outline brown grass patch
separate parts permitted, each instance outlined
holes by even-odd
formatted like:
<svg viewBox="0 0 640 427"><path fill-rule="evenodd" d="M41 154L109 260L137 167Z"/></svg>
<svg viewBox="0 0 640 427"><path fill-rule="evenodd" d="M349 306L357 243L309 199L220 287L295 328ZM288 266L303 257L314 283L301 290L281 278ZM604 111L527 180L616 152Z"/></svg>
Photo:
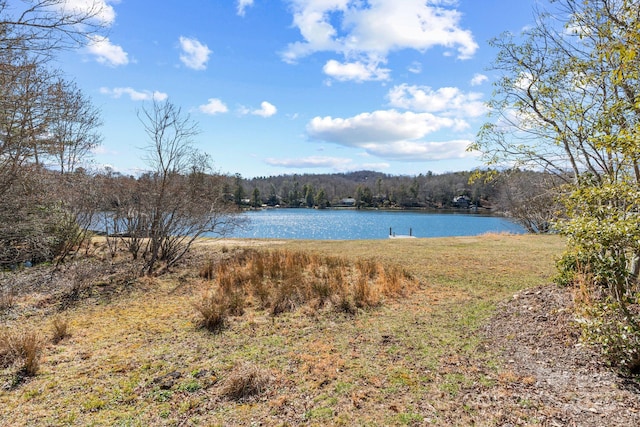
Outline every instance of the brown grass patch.
<svg viewBox="0 0 640 427"><path fill-rule="evenodd" d="M418 282L403 269L395 265L387 265L378 261L368 260L350 261L345 258L314 254L300 251L243 249L237 252L233 257L226 259L215 266L211 260L206 261L200 271L200 277L214 278L216 285L214 292L232 314L242 315L247 298L273 315L291 311L305 304L318 308L330 305L339 311L354 312L356 308L363 309L379 306L385 298L398 298L418 288Z"/></svg>
<svg viewBox="0 0 640 427"><path fill-rule="evenodd" d="M220 392L223 397L233 400L241 400L256 396L266 392L275 379L273 377L268 370L263 369L252 363L245 363L239 364L233 368L229 375L222 385Z"/></svg>

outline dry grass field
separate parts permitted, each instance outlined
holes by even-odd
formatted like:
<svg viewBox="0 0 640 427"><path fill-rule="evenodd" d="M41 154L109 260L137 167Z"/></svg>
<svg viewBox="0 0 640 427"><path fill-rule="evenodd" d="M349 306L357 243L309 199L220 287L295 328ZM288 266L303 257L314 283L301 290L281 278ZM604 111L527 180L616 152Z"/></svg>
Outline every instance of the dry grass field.
<svg viewBox="0 0 640 427"><path fill-rule="evenodd" d="M124 267L100 261L99 243L92 263L66 267L55 273L43 266L23 271L19 277L7 272L2 277L4 301L0 310L0 426L41 426L350 425L555 425L565 425L554 408L514 390L533 389L540 379L505 360L502 345L492 343L488 326L498 304L550 283L556 258L564 247L558 236L483 235L478 237L365 241L201 241L194 254L171 273L158 277L136 277ZM27 334L35 334L40 345L33 372L27 372L21 348L6 344Z"/></svg>

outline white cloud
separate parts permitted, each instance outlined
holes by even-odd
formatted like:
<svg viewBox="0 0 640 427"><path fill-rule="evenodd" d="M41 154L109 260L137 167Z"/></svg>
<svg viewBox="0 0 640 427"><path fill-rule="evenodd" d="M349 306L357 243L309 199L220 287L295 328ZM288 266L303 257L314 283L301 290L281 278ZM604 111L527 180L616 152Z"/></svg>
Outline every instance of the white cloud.
<svg viewBox="0 0 640 427"><path fill-rule="evenodd" d="M464 149L472 142L468 140L455 140L447 142L436 142L424 140L428 135L443 129L462 130L467 123L458 119L436 116L430 113L399 112L394 110L383 110L370 113L364 113L348 118L316 117L307 124L307 133L311 138L326 141L353 148L361 148L369 154L385 158L398 159L409 161L439 160L449 158L460 158L468 155Z"/></svg>
<svg viewBox="0 0 640 427"><path fill-rule="evenodd" d="M460 27L461 14L453 7L454 1L396 0L358 1L344 0L290 0L293 12L293 25L299 29L302 40L289 44L282 54L283 60L291 63L316 52L333 52L343 55L347 62L352 62L352 58L369 58L365 63L376 61L384 63L389 52L410 49L422 51L438 46L456 51L458 59L467 59L473 56L478 47L471 32ZM378 77L375 73L370 77Z"/></svg>
<svg viewBox="0 0 640 427"><path fill-rule="evenodd" d="M463 93L459 88L453 87L445 87L434 90L430 87L426 86L414 86L403 84L391 89L388 94L390 105L394 107L425 112L437 113L441 113L448 116L463 117L478 117L486 114L486 108L485 104L482 100L484 94L476 92Z"/></svg>
<svg viewBox="0 0 640 427"><path fill-rule="evenodd" d="M350 118L315 117L307 124L307 132L313 138L338 143L342 145L359 147L366 143L372 142L376 143L418 139L443 128L451 128L456 126L456 121L450 118L438 117L429 113L398 112L394 110L382 110L371 113L363 113Z"/></svg>
<svg viewBox="0 0 640 427"><path fill-rule="evenodd" d="M129 62L128 54L120 46L112 44L110 40L106 37L98 35L92 35L86 49L92 55L94 55L99 63L114 67L128 64Z"/></svg>
<svg viewBox="0 0 640 427"><path fill-rule="evenodd" d="M114 98L119 98L125 95L129 97L132 101L148 101L152 100L163 101L167 99L168 95L165 93L157 91L147 91L149 90L139 91L134 89L130 87L120 87L109 89L111 88L102 87L100 89L100 93L110 96Z"/></svg>
<svg viewBox="0 0 640 427"><path fill-rule="evenodd" d="M414 74L418 74L422 72L422 64L416 61L415 61L406 69L410 72Z"/></svg>
<svg viewBox="0 0 640 427"><path fill-rule="evenodd" d="M388 80L389 78L390 70L385 68L378 68L379 63L373 62L364 63L359 61L348 63L341 63L335 60L329 60L323 68L324 73L333 78L340 81L354 81L359 82L375 80Z"/></svg>
<svg viewBox="0 0 640 427"><path fill-rule="evenodd" d="M220 113L224 113L228 112L228 108L220 99L214 98L209 98L207 104L201 105L197 108L202 112L210 115L215 115Z"/></svg>
<svg viewBox="0 0 640 427"><path fill-rule="evenodd" d="M196 70L202 70L206 69L206 65L212 52L207 45L203 44L195 38L191 38L180 36L179 41L182 52L180 55L180 59L186 67Z"/></svg>
<svg viewBox="0 0 640 427"><path fill-rule="evenodd" d="M272 104L264 100L261 104L261 108L256 110L250 111L251 114L260 116L265 118L270 117L276 114L277 112L277 108ZM246 108L242 111L246 113Z"/></svg>
<svg viewBox="0 0 640 427"><path fill-rule="evenodd" d="M323 168L327 167L342 170L348 167L352 162L352 160L347 158L343 158L320 156L309 156L309 157L294 159L279 159L271 158L265 159L266 163L272 166L279 166L289 168Z"/></svg>
<svg viewBox="0 0 640 427"><path fill-rule="evenodd" d="M113 24L116 16L115 11L109 3L113 3L113 1L103 0L94 0L90 1L84 0L63 0L65 1L55 5L65 13L87 16L93 18L102 25L109 26Z"/></svg>
<svg viewBox="0 0 640 427"><path fill-rule="evenodd" d="M412 141L397 141L387 144L368 144L363 147L370 153L380 157L397 160L408 161L428 161L452 159L471 157L476 154L467 152L466 148L474 141L464 140L453 140L442 142Z"/></svg>
<svg viewBox="0 0 640 427"><path fill-rule="evenodd" d="M251 7L253 4L253 0L238 0L237 3L237 13L240 17L245 15L246 8Z"/></svg>
<svg viewBox="0 0 640 427"><path fill-rule="evenodd" d="M477 73L477 74L474 75L470 83L471 83L472 86L477 86L482 84L487 81L488 81L488 77L485 75Z"/></svg>

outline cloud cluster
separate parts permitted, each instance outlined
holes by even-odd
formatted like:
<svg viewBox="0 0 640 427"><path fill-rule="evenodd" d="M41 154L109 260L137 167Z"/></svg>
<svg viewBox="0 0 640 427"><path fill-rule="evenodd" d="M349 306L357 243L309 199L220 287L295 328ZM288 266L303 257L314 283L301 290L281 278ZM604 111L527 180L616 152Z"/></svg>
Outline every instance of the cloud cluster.
<svg viewBox="0 0 640 427"><path fill-rule="evenodd" d="M237 13L240 17L245 15L245 10L253 5L253 0L238 0L237 3Z"/></svg>
<svg viewBox="0 0 640 427"><path fill-rule="evenodd" d="M263 101L260 106L260 108L255 109L251 109L241 105L236 112L240 115L254 115L266 118L274 116L277 112L276 106L267 101ZM230 110L223 101L217 98L209 98L207 104L200 105L197 109L204 114L213 115L226 113Z"/></svg>
<svg viewBox="0 0 640 427"><path fill-rule="evenodd" d="M335 60L330 60L324 65L323 70L325 74L339 81L353 81L358 82L382 80L388 80L391 70L386 68L379 68L379 63L363 62L358 61L347 63L341 63Z"/></svg>
<svg viewBox="0 0 640 427"><path fill-rule="evenodd" d="M293 63L304 57L317 52L333 52L343 56L344 62L331 60L325 64L324 72L340 81L352 80L359 81L389 79L389 70L380 68L390 52L406 49L423 51L437 46L456 51L458 59L467 59L473 56L478 47L470 31L460 27L461 13L452 7L455 3L450 1L396 0L355 1L345 0L289 0L293 13L293 25L298 28L303 40L289 44L282 54L283 61Z"/></svg>
<svg viewBox="0 0 640 427"><path fill-rule="evenodd" d="M390 143L395 141L416 140L436 131L446 128L452 128L460 125L459 121L449 118L436 116L429 113L399 112L395 110L382 110L371 113L363 113L349 118L315 117L307 124L307 132L312 138L352 147L363 147L375 143Z"/></svg>
<svg viewBox="0 0 640 427"><path fill-rule="evenodd" d="M91 1L81 0L64 0L64 1L54 4L56 6L64 13L89 17L97 21L99 25L109 26L113 24L116 16L115 11L108 1L104 0L95 0Z"/></svg>
<svg viewBox="0 0 640 427"><path fill-rule="evenodd" d="M309 156L301 158L291 158L281 159L269 158L265 159L265 163L271 166L293 169L328 168L338 172L343 172L361 170L382 170L390 168L390 164L385 162L371 163L356 163L353 159L341 157L319 156Z"/></svg>
<svg viewBox="0 0 640 427"><path fill-rule="evenodd" d="M87 17L89 22L94 21L99 25L105 27L110 27L115 23L116 14L114 9L108 0L96 0L89 2L85 0L65 0L54 4L62 13L82 17ZM108 37L96 34L91 34L89 38L85 51L89 55L94 56L97 62L111 67L115 67L128 64L129 60L128 55L121 46L112 43Z"/></svg>
<svg viewBox="0 0 640 427"><path fill-rule="evenodd" d="M97 62L113 67L127 65L129 62L128 54L124 51L122 47L113 44L107 37L98 35L92 35L87 46L87 52L95 57Z"/></svg>
<svg viewBox="0 0 640 427"><path fill-rule="evenodd" d="M207 104L201 105L198 108L200 112L210 115L214 115L228 112L228 108L220 99L216 98L210 98Z"/></svg>
<svg viewBox="0 0 640 427"><path fill-rule="evenodd" d="M329 142L348 147L362 149L368 154L388 159L410 161L426 161L465 157L465 147L470 144L470 140L436 141L430 141L425 138L435 132L445 129L456 131L464 129L467 125L462 119L439 116L429 113L401 112L394 110L381 110L370 113L364 113L348 118L315 117L307 125L307 134L313 139Z"/></svg>
<svg viewBox="0 0 640 427"><path fill-rule="evenodd" d="M483 94L476 92L465 92L455 87L445 87L436 89L426 86L402 84L390 89L386 95L392 109L363 113L348 118L330 117L315 117L308 122L306 129L307 134L311 139L328 142L343 146L362 149L365 153L389 160L414 161L429 161L462 158L474 155L465 150L473 142L464 134L471 127L469 122L486 114L486 107L482 100ZM435 136L438 132L447 134L445 138Z"/></svg>
<svg viewBox="0 0 640 427"><path fill-rule="evenodd" d="M486 107L482 99L484 94L477 92L464 93L459 88L453 87L445 87L434 90L430 87L426 86L418 86L403 84L391 89L388 94L390 105L394 107L424 112L439 113L445 116L468 117L472 118L482 116L486 114Z"/></svg>
<svg viewBox="0 0 640 427"><path fill-rule="evenodd" d="M110 96L114 98L120 98L125 95L129 97L132 101L151 101L149 100L163 101L167 99L168 95L165 93L157 91L150 91L146 90L140 91L134 89L130 87L118 87L110 89L111 88L101 87L99 93Z"/></svg>
<svg viewBox="0 0 640 427"><path fill-rule="evenodd" d="M255 110L251 111L251 114L260 116L266 118L270 117L276 114L277 112L277 108L272 104L266 101L263 101L260 108Z"/></svg>
<svg viewBox="0 0 640 427"><path fill-rule="evenodd" d="M309 156L309 157L294 159L281 159L269 158L264 161L271 166L278 166L288 168L325 168L327 167L335 169L344 170L349 168L353 161L349 158L345 158L322 156Z"/></svg>
<svg viewBox="0 0 640 427"><path fill-rule="evenodd" d="M202 43L198 39L181 36L179 42L181 50L180 59L183 64L189 68L196 70L202 70L206 69L206 65L212 52L208 47L208 46Z"/></svg>

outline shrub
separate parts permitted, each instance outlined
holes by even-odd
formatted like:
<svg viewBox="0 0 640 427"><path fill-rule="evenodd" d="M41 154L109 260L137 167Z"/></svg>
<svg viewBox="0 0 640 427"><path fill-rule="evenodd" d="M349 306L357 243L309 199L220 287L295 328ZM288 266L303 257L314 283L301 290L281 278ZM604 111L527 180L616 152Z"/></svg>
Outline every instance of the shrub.
<svg viewBox="0 0 640 427"><path fill-rule="evenodd" d="M200 327L202 327L212 332L219 332L225 327L228 314L227 306L218 293L211 291L203 294L200 300L193 303L194 308L198 311L201 316L198 323Z"/></svg>
<svg viewBox="0 0 640 427"><path fill-rule="evenodd" d="M583 251L567 251L557 263L559 273L554 280L560 286L573 286L575 290L575 302L577 313L580 319L583 340L599 349L606 362L623 374L640 374L640 293L626 267L624 258L594 256Z"/></svg>
<svg viewBox="0 0 640 427"><path fill-rule="evenodd" d="M17 330L13 331L5 330L0 332L0 367L6 368L17 363L20 375L31 376L36 375L39 368L39 361L43 347L43 343L39 336L36 332L27 330Z"/></svg>
<svg viewBox="0 0 640 427"><path fill-rule="evenodd" d="M578 285L574 299L582 332L582 339L598 348L607 363L625 375L631 374L635 375L640 374L640 306L636 304L621 304L613 299L608 293L595 284L590 275L578 275L576 280Z"/></svg>
<svg viewBox="0 0 640 427"><path fill-rule="evenodd" d="M222 386L221 393L224 397L234 400L240 400L264 393L273 381L272 377L268 371L260 368L254 364L248 363L243 363L235 367L224 382Z"/></svg>
<svg viewBox="0 0 640 427"><path fill-rule="evenodd" d="M69 329L69 323L67 319L59 317L55 317L52 322L52 342L55 344L70 336Z"/></svg>
<svg viewBox="0 0 640 427"><path fill-rule="evenodd" d="M600 302L584 307L582 327L583 337L586 341L599 347L606 361L613 367L617 368L625 374L640 374L640 327L638 323L640 316L632 314L623 314L618 303L610 301Z"/></svg>

